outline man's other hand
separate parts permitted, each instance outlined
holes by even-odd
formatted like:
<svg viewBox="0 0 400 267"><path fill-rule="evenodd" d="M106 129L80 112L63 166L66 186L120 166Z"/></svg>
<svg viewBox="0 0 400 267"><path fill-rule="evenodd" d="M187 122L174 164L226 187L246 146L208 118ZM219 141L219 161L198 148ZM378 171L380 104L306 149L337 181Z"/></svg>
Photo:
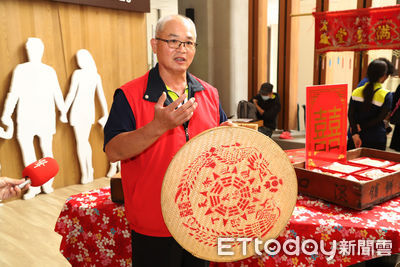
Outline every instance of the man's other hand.
<svg viewBox="0 0 400 267"><path fill-rule="evenodd" d="M187 96L186 94L182 94L179 98L169 105L164 108L164 103L167 97L165 92L163 92L155 106L154 122L156 122L159 128L164 131L167 131L181 125L190 119L193 115L194 110L197 108L197 103L194 98L190 98L187 102L183 104L179 107L180 104L183 103Z"/></svg>
<svg viewBox="0 0 400 267"><path fill-rule="evenodd" d="M222 122L220 125L221 126L237 126L237 124L233 123L232 122L227 120L227 121Z"/></svg>

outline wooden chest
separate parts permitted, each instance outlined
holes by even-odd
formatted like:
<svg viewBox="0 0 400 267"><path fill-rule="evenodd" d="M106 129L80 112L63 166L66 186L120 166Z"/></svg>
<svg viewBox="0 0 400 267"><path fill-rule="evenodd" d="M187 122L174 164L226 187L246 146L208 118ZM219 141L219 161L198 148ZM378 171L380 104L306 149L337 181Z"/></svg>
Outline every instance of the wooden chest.
<svg viewBox="0 0 400 267"><path fill-rule="evenodd" d="M347 207L359 210L365 209L388 200L396 196L400 195L400 171L387 171L388 175L372 180L355 181L333 176L323 173L319 173L305 169L305 162L295 162L294 165L298 181L298 191L304 194L332 202ZM366 157L384 160L392 162L400 163L400 153L396 153L377 150L364 148L347 151L347 161L359 158ZM381 169L385 172L387 170Z"/></svg>

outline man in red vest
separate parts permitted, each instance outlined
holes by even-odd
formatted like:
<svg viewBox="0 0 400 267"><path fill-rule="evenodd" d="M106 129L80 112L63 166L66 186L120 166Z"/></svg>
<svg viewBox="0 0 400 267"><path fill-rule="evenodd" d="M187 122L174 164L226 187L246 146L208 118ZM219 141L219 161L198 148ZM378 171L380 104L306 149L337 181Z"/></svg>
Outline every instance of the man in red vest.
<svg viewBox="0 0 400 267"><path fill-rule="evenodd" d="M152 50L157 56L158 64L143 76L133 80L122 86L115 92L114 100L107 123L104 129L105 141L104 149L110 161L121 161L121 172L125 203L126 213L132 232L132 258L133 266L188 266L192 267L209 265L208 263L195 257L181 247L171 236L163 220L161 209L161 190L163 178L169 164L176 153L189 139L206 130L221 125L228 125L227 118L220 104L218 93L214 87L192 75L187 71L193 60L196 50L196 31L194 23L188 18L178 15L173 15L162 18L157 22L155 37L151 41Z"/></svg>

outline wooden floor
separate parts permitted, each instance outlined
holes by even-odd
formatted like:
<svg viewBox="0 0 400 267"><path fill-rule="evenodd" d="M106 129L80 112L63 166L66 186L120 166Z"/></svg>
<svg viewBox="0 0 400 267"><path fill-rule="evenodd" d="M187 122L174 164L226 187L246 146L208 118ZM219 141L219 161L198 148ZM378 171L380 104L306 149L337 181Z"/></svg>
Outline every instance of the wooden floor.
<svg viewBox="0 0 400 267"><path fill-rule="evenodd" d="M50 194L41 194L30 200L15 200L4 203L0 207L0 267L10 266L12 267L39 266L37 267L71 266L59 251L61 236L54 232L55 223L66 199L71 195L98 188L109 186L109 178L98 178L91 183L84 185L73 185L58 189Z"/></svg>

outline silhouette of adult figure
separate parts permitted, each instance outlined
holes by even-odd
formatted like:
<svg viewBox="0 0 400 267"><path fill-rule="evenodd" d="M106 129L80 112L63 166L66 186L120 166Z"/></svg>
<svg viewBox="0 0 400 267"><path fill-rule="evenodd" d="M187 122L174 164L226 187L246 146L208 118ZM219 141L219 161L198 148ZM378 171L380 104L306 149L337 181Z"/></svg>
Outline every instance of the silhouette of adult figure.
<svg viewBox="0 0 400 267"><path fill-rule="evenodd" d="M11 116L17 104L17 137L22 153L24 164L26 166L37 160L33 143L34 136L38 136L43 157L53 157L52 144L53 136L56 132L55 109L55 103L61 114L60 120L65 123L67 122L66 111L61 90L58 81L55 70L51 67L41 62L44 50L44 43L38 38L28 38L26 47L28 58L28 62L17 65L13 72L10 89L6 99L4 111L1 120L8 127L13 127L13 122ZM24 195L24 199L29 199L40 193L40 187L30 187L29 191ZM42 186L43 192L49 193L53 192L52 185L54 178L52 178Z"/></svg>
<svg viewBox="0 0 400 267"><path fill-rule="evenodd" d="M7 130L4 130L1 126L0 129L0 138L7 139L11 139L13 134L14 128L12 123L10 126L8 126Z"/></svg>
<svg viewBox="0 0 400 267"><path fill-rule="evenodd" d="M89 51L85 49L80 49L76 55L78 65L80 69L75 70L72 76L70 89L66 98L66 104L67 112L71 107L69 121L74 130L77 144L77 150L81 171L81 183L85 184L93 181L92 151L89 139L91 128L95 120L95 92L96 92L103 111L103 115L97 122L104 128L108 115L107 103L104 95L101 78L97 71L95 62Z"/></svg>

